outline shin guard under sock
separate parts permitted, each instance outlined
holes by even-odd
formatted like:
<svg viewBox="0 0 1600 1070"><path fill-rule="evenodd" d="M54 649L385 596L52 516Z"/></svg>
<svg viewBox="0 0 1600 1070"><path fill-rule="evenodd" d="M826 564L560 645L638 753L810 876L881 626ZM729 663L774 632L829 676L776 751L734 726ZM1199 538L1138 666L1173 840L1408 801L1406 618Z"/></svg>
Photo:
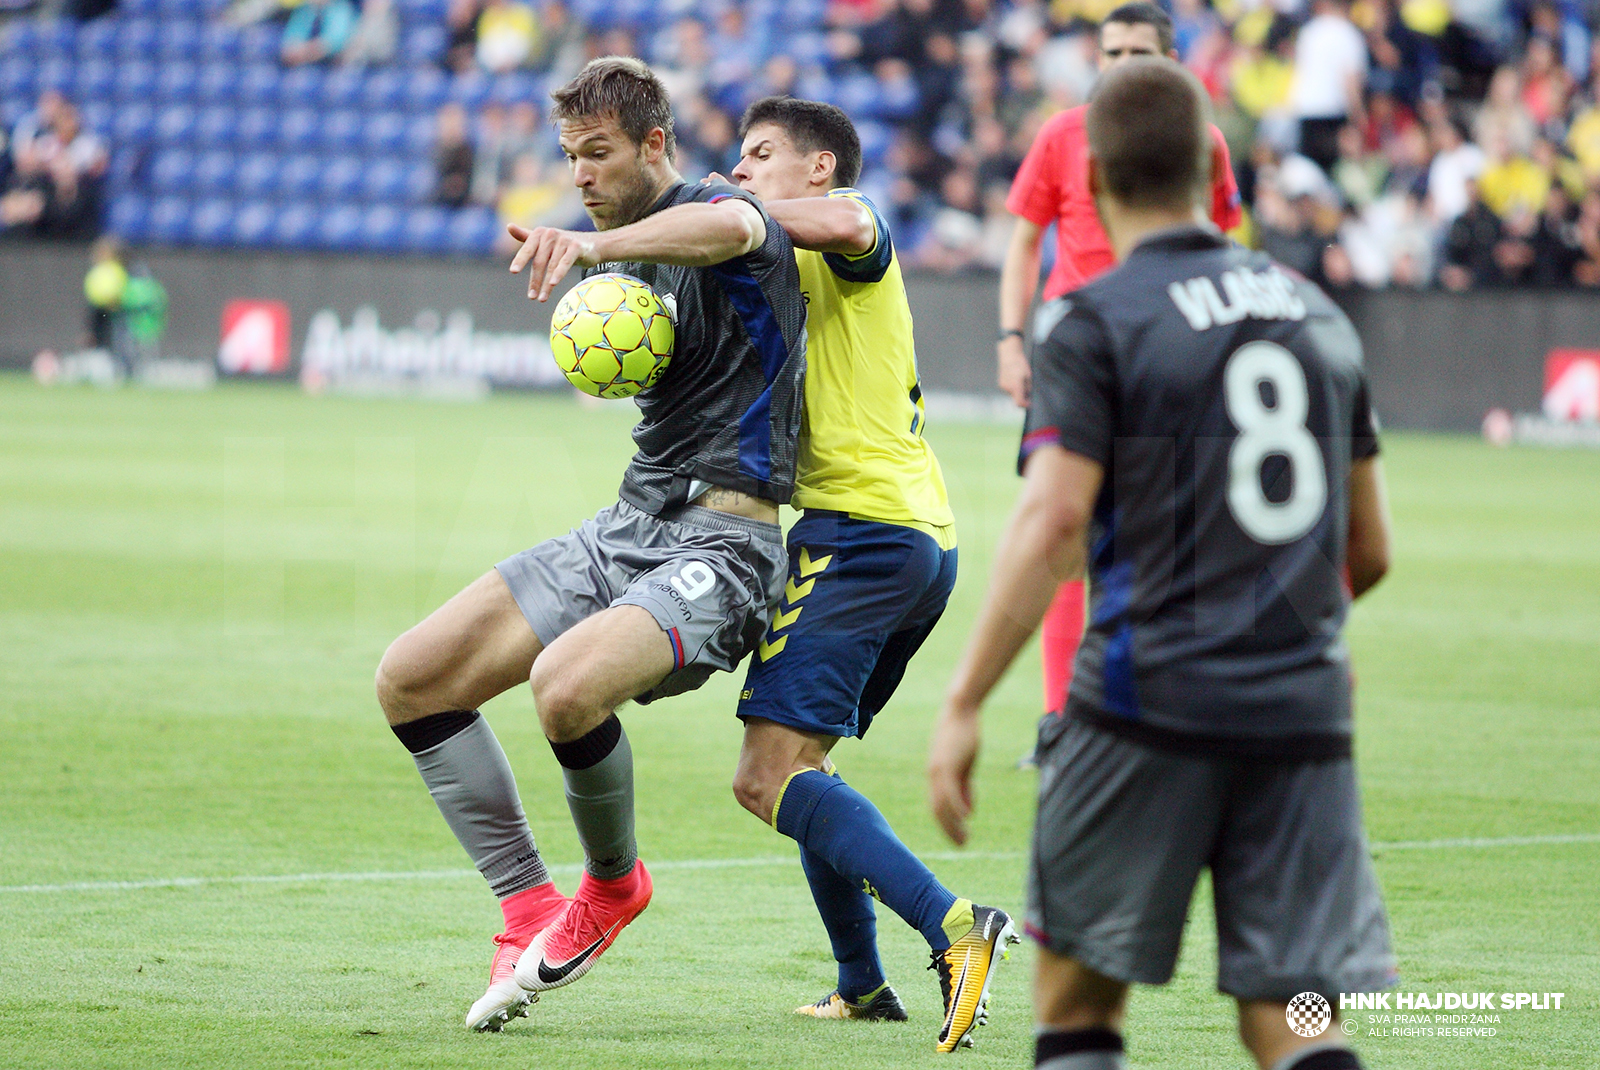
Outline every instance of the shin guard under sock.
<svg viewBox="0 0 1600 1070"><path fill-rule="evenodd" d="M1049 1030L1037 1034L1035 1045L1035 1070L1124 1070L1124 1045L1121 1036L1113 1030L1102 1028L1077 1030Z"/></svg>
<svg viewBox="0 0 1600 1070"><path fill-rule="evenodd" d="M594 879L611 880L629 875L638 859L635 839L633 769L631 748L619 719L614 715L579 739L550 745L563 769L567 801L586 857L586 870Z"/></svg>
<svg viewBox="0 0 1600 1070"><path fill-rule="evenodd" d="M805 847L800 846L801 862L817 908L827 931L838 968L838 991L846 1001L856 1003L883 985L885 980L876 944L876 910L872 898L858 885L841 876L819 855Z"/></svg>

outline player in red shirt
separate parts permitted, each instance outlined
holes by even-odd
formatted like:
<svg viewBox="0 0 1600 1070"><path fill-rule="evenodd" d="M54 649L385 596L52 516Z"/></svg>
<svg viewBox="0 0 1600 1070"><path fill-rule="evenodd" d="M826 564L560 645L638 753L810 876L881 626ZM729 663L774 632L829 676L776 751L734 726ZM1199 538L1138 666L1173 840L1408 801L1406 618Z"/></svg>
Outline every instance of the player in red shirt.
<svg viewBox="0 0 1600 1070"><path fill-rule="evenodd" d="M1050 224L1056 224L1057 257L1042 296L1046 303L1061 297L1114 266L1114 256L1088 188L1088 148L1085 130L1086 104L1055 115L1042 127L1014 180L1006 207L1018 217L1002 272L999 301L998 384L1021 407L1027 407L1031 380L1030 362L1023 344L1023 326L1038 283L1041 239ZM1085 594L1082 580L1062 584L1040 628L1046 710L1061 709L1071 680L1073 662L1084 628ZM1157 5L1141 0L1114 8L1100 27L1098 65L1102 72L1120 62L1138 56L1166 55L1177 60L1170 17ZM1239 196L1223 135L1212 125L1213 152L1211 217L1220 230L1232 230L1241 220Z"/></svg>

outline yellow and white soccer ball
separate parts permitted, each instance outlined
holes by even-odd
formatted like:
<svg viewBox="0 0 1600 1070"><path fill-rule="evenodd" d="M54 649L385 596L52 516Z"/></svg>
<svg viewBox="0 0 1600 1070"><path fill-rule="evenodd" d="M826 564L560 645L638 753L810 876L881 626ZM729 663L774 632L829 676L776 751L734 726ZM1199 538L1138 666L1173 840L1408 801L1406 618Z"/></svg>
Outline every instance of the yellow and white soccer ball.
<svg viewBox="0 0 1600 1070"><path fill-rule="evenodd" d="M555 362L570 383L585 394L608 399L628 398L657 382L670 363L675 337L674 322L657 294L642 280L621 273L607 273L583 279L562 298L554 311L551 332L551 346Z"/></svg>

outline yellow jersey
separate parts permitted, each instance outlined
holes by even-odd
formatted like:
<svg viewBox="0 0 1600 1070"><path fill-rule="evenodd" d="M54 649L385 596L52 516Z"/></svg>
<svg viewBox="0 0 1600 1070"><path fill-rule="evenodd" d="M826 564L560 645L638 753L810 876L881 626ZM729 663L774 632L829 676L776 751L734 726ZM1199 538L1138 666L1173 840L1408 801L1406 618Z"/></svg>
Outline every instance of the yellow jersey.
<svg viewBox="0 0 1600 1070"><path fill-rule="evenodd" d="M938 460L922 436L927 419L916 365L909 303L888 229L877 209L858 191L847 188L830 191L829 196L851 198L868 209L878 233L873 250L856 257L796 249L802 292L807 305L807 363L804 422L799 446L797 483L791 504L796 508L839 511L860 519L889 522L925 530L946 549L955 546L954 520Z"/></svg>

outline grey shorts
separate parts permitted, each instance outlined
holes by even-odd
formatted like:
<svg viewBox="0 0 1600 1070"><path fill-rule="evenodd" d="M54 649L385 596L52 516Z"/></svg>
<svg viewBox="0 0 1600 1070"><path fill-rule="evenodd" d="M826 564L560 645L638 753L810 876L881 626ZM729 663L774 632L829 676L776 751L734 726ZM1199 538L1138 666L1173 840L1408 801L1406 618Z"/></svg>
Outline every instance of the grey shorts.
<svg viewBox="0 0 1600 1070"><path fill-rule="evenodd" d="M537 638L546 646L584 619L615 605L637 605L650 612L672 643L675 668L662 682L636 699L645 702L698 688L715 671L731 671L761 640L769 624L770 608L782 593L789 561L779 526L700 507L686 506L661 519L623 501L605 508L567 534L547 540L496 565Z"/></svg>
<svg viewBox="0 0 1600 1070"><path fill-rule="evenodd" d="M1211 869L1218 942L1218 989L1241 1000L1285 1000L1307 990L1327 996L1388 988L1396 979L1387 921L1363 832L1353 764L1349 759L1274 761L1181 754L1148 747L1072 717L1050 715L1041 724L1038 756L1041 780L1029 878L1028 931L1043 945L1124 983L1164 984L1172 976L1193 891L1202 866Z"/></svg>

